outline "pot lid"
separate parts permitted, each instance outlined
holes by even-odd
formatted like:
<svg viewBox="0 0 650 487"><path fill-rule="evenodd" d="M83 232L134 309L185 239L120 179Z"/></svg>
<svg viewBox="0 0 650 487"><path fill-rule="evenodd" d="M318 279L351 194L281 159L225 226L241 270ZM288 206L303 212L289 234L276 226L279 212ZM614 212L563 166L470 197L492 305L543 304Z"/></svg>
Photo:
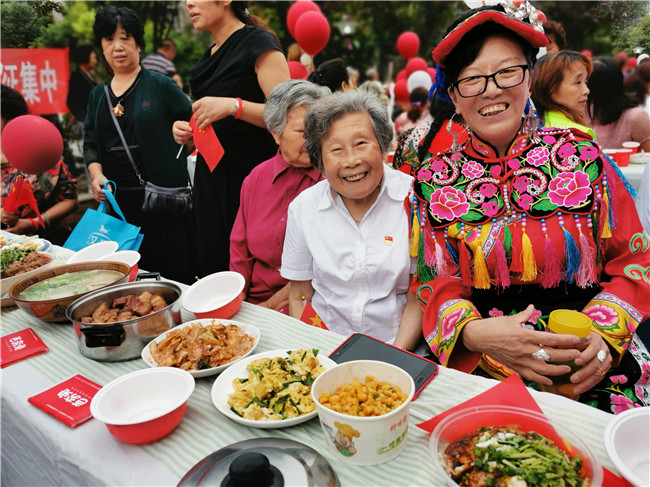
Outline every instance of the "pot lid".
<svg viewBox="0 0 650 487"><path fill-rule="evenodd" d="M180 481L177 487L196 486L212 486L237 487L245 485L287 486L340 487L339 482L335 472L327 460L314 449L300 442L282 438L256 438L238 442L223 448L209 455L192 467ZM250 475L259 475L254 480Z"/></svg>

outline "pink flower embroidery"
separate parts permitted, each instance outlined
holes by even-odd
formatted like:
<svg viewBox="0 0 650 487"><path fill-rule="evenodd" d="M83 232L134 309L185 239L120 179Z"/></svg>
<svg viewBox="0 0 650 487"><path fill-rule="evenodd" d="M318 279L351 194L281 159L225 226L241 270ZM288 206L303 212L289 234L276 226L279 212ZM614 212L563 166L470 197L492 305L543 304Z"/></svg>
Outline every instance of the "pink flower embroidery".
<svg viewBox="0 0 650 487"><path fill-rule="evenodd" d="M591 161L595 160L598 156L599 154L598 149L594 146L586 146L581 148L580 153L580 160L585 161Z"/></svg>
<svg viewBox="0 0 650 487"><path fill-rule="evenodd" d="M624 375L616 375L610 377L611 382L615 384L624 384L628 382L628 380L626 376Z"/></svg>
<svg viewBox="0 0 650 487"><path fill-rule="evenodd" d="M525 210L528 210L533 202L533 199L531 195L527 194L522 194L516 200L519 207Z"/></svg>
<svg viewBox="0 0 650 487"><path fill-rule="evenodd" d="M568 158L576 153L576 148L570 143L565 143L559 148L557 153L560 158L564 159Z"/></svg>
<svg viewBox="0 0 650 487"><path fill-rule="evenodd" d="M482 195L487 198L490 198L496 194L497 190L497 186L491 183L486 183L481 185L479 190L481 195Z"/></svg>
<svg viewBox="0 0 650 487"><path fill-rule="evenodd" d="M644 362L641 366L642 372L641 377L637 384L642 385L646 385L650 384L650 365Z"/></svg>
<svg viewBox="0 0 650 487"><path fill-rule="evenodd" d="M470 205L467 201L467 197L463 192L452 187L443 187L435 190L430 199L430 207L432 214L441 219L450 221L457 217L461 216L467 213Z"/></svg>
<svg viewBox="0 0 650 487"><path fill-rule="evenodd" d="M633 403L634 402L625 396L613 394L609 396L612 404L611 409L614 414L618 414L627 410L635 408L640 406Z"/></svg>
<svg viewBox="0 0 650 487"><path fill-rule="evenodd" d="M527 163L533 166L537 167L542 165L548 161L550 153L547 148L543 147L537 147L529 152L526 156Z"/></svg>
<svg viewBox="0 0 650 487"><path fill-rule="evenodd" d="M583 313L587 315L591 319L601 326L611 326L617 324L619 320L618 314L613 307L602 304L595 304L583 310Z"/></svg>
<svg viewBox="0 0 650 487"><path fill-rule="evenodd" d="M519 169L521 165L519 161L516 159L509 159L507 162L508 167L512 169Z"/></svg>
<svg viewBox="0 0 650 487"><path fill-rule="evenodd" d="M490 169L489 171L492 177L496 177L500 176L501 172L501 167L498 165L493 165Z"/></svg>
<svg viewBox="0 0 650 487"><path fill-rule="evenodd" d="M480 206L483 210L485 215L489 217L496 215L499 211L499 208L496 202L492 201L487 201L489 202L485 202Z"/></svg>
<svg viewBox="0 0 650 487"><path fill-rule="evenodd" d="M513 184L513 188L517 190L520 193L525 193L530 183L529 179L527 176L523 175L522 176L518 176L514 178Z"/></svg>
<svg viewBox="0 0 650 487"><path fill-rule="evenodd" d="M551 180L548 193L551 203L561 206L568 207L572 207L577 206L587 200L592 191L588 175L580 170L573 172L569 172L561 173Z"/></svg>
<svg viewBox="0 0 650 487"><path fill-rule="evenodd" d="M461 154L459 152L455 152L450 156L450 160L454 161L454 162L460 159L461 158Z"/></svg>
<svg viewBox="0 0 650 487"><path fill-rule="evenodd" d="M538 320L538 318L542 316L542 312L539 310L535 309L535 310L530 318L527 320L529 323L536 324Z"/></svg>
<svg viewBox="0 0 650 487"><path fill-rule="evenodd" d="M432 177L432 173L428 168L424 168L417 172L417 180L420 181L429 181Z"/></svg>
<svg viewBox="0 0 650 487"><path fill-rule="evenodd" d="M495 307L491 309L488 314L492 317L497 317L505 315L503 314L505 313Z"/></svg>
<svg viewBox="0 0 650 487"><path fill-rule="evenodd" d="M556 142L556 138L554 136L546 135L542 137L543 142L550 145L554 144Z"/></svg>
<svg viewBox="0 0 650 487"><path fill-rule="evenodd" d="M443 160L439 159L435 159L431 164L431 169L436 172L443 172L447 170L448 170L448 166Z"/></svg>
<svg viewBox="0 0 650 487"><path fill-rule="evenodd" d="M441 328L442 336L442 341L445 341L452 337L455 333L455 328L456 326L463 316L465 312L465 308L459 308L452 311L444 317Z"/></svg>
<svg viewBox="0 0 650 487"><path fill-rule="evenodd" d="M474 161L469 161L462 165L461 173L467 178L470 179L475 179L482 176L484 173L484 169L478 162Z"/></svg>

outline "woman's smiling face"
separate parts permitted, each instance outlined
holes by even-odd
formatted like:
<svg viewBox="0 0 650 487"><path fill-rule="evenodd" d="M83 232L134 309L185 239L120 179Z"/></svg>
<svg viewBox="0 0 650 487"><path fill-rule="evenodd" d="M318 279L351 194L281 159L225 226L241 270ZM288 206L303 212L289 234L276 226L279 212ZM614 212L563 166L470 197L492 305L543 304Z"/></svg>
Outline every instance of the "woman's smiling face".
<svg viewBox="0 0 650 487"><path fill-rule="evenodd" d="M522 118L528 97L531 83L530 73L527 69L524 74L524 80L520 85L510 88L502 89L497 86L494 79L490 79L484 92L477 96L466 98L460 96L456 88L450 88L448 92L456 108L456 112L462 116L465 122L477 136L493 145L500 155L504 155L506 150L520 128L522 123ZM519 44L507 37L496 35L487 39L475 60L459 72L458 79L480 75L489 75L508 67L527 64L526 57Z"/></svg>
<svg viewBox="0 0 650 487"><path fill-rule="evenodd" d="M375 135L369 113L350 113L335 121L326 137L321 141L323 165L323 173L329 183L335 191L339 193L344 201L369 199L373 203L378 194L383 173L383 155L379 144Z"/></svg>

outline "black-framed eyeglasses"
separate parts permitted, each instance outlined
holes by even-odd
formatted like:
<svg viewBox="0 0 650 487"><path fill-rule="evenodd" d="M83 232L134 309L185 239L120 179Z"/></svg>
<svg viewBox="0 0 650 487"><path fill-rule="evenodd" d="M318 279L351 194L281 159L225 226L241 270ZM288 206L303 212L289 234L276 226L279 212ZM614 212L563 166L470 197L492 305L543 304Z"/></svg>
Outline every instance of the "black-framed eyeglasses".
<svg viewBox="0 0 650 487"><path fill-rule="evenodd" d="M525 77L525 72L530 67L526 64L507 67L489 75L480 75L463 78L455 82L451 83L452 87L456 88L460 96L466 98L477 96L485 92L489 79L492 78L499 89L505 89L515 87L521 84Z"/></svg>

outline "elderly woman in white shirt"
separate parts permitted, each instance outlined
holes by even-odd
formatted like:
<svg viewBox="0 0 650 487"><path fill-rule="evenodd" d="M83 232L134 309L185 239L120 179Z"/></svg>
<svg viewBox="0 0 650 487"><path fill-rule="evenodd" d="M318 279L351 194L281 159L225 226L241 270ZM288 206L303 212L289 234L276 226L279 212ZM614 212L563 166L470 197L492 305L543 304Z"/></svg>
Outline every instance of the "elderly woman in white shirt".
<svg viewBox="0 0 650 487"><path fill-rule="evenodd" d="M336 93L318 100L305 115L305 145L312 165L322 171L326 179L301 193L289 206L287 228L282 258L281 275L290 281L289 314L296 318L300 317L308 300L330 330L345 335L357 332L363 333L412 351L421 339L422 313L415 297L408 289L416 263L409 254L408 219L403 205L413 178L384 164L393 135L393 126L381 101L372 93L354 90Z"/></svg>

